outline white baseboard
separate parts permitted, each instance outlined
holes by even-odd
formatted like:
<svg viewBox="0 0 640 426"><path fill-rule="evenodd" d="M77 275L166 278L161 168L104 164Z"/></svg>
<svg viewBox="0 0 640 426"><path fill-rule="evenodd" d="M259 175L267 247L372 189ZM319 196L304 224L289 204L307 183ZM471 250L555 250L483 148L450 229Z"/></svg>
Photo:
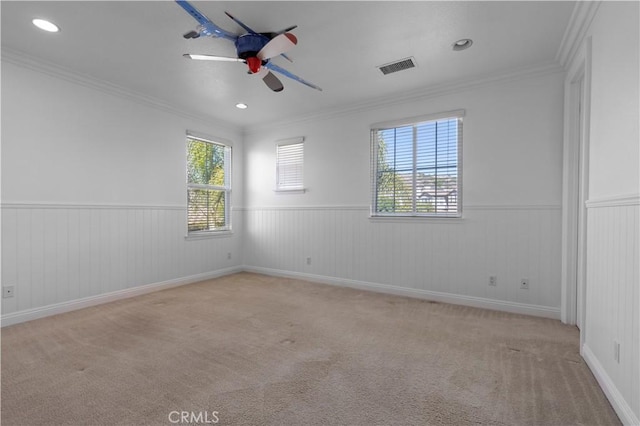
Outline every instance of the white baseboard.
<svg viewBox="0 0 640 426"><path fill-rule="evenodd" d="M560 309L556 308L505 301L453 294L419 289L415 289L384 284L375 283L296 272L244 265L244 271L274 276L297 278L319 283L334 285L384 293L411 297L441 302L474 307L555 319L560 319Z"/></svg>
<svg viewBox="0 0 640 426"><path fill-rule="evenodd" d="M582 355L618 416L624 425L640 425L640 419L634 413L629 404L617 388L598 359L585 342L582 348Z"/></svg>
<svg viewBox="0 0 640 426"><path fill-rule="evenodd" d="M242 266L237 266L213 271L140 286L74 300L21 311L2 315L1 320L1 326L3 327L54 315L85 308L118 300L188 284L215 278L243 271Z"/></svg>
<svg viewBox="0 0 640 426"><path fill-rule="evenodd" d="M2 327L84 308L161 290L179 286L244 271L284 277L298 278L314 282L411 297L441 302L494 310L556 319L560 319L560 309L556 308L468 296L375 283L274 269L249 266L238 266L141 286L46 306L2 315L1 320Z"/></svg>

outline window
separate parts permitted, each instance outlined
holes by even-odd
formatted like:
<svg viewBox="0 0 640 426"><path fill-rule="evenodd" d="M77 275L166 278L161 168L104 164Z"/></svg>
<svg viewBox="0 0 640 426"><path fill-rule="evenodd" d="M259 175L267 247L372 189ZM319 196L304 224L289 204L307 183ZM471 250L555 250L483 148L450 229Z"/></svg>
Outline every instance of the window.
<svg viewBox="0 0 640 426"><path fill-rule="evenodd" d="M189 234L204 232L230 230L230 194L231 188L230 183L231 147L222 143L214 142L189 135L187 135L187 218Z"/></svg>
<svg viewBox="0 0 640 426"><path fill-rule="evenodd" d="M304 190L303 181L304 140L303 137L284 140L277 142L276 163L276 191L299 191Z"/></svg>
<svg viewBox="0 0 640 426"><path fill-rule="evenodd" d="M442 114L390 123L383 123L372 126L371 134L372 144L372 183L373 189L372 216L414 216L461 217L461 179L462 117L465 111L455 111Z"/></svg>

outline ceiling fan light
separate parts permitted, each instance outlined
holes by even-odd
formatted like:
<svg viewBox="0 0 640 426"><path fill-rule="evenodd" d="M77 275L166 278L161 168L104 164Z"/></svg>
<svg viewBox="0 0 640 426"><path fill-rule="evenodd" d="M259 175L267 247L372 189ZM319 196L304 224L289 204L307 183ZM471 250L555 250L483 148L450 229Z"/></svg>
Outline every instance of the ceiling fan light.
<svg viewBox="0 0 640 426"><path fill-rule="evenodd" d="M60 30L58 26L51 22L43 19L37 18L36 18L32 20L33 25L45 31L50 32L59 32Z"/></svg>

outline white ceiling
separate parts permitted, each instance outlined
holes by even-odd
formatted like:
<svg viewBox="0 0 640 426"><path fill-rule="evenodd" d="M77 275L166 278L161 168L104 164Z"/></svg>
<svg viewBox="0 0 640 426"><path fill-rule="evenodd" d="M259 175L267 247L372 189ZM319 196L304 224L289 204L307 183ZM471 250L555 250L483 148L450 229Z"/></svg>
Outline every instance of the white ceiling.
<svg viewBox="0 0 640 426"><path fill-rule="evenodd" d="M234 56L234 46L226 40L207 38L186 41L181 35L196 27L196 22L172 1L80 1L58 2L1 1L1 39L3 52L56 65L93 79L105 81L196 115L213 117L241 126L254 126L378 100L442 85L550 64L554 62L575 2L394 1L384 2L316 2L222 1L193 3L199 10L224 29L241 34L241 29L223 13L228 11L258 32L276 31L297 23L298 45L289 53L294 63L276 57L273 61L323 88L322 93L283 77L284 92L272 93L262 82L246 73L245 65L239 63L191 61L182 57L182 53L201 53ZM384 76L375 66L411 56L415 59L419 67ZM49 19L61 27L61 32L49 35L30 24L34 16ZM452 42L462 38L471 38L475 42L469 50L455 53L451 48ZM239 102L248 103L248 110L239 110L233 106Z"/></svg>

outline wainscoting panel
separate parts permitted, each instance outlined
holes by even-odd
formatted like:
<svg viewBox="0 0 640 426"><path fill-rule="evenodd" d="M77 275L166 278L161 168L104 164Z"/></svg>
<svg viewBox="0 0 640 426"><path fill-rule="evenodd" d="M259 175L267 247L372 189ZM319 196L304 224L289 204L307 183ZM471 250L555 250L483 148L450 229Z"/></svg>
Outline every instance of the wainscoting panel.
<svg viewBox="0 0 640 426"><path fill-rule="evenodd" d="M640 414L640 219L640 201L638 197L621 197L621 198L588 202L587 275L587 285L586 298L587 306L585 343L587 360L614 407L625 424L639 424ZM615 359L616 344L619 344L619 361Z"/></svg>
<svg viewBox="0 0 640 426"><path fill-rule="evenodd" d="M163 206L105 206L2 204L2 286L15 285L15 297L2 299L2 314L5 315L121 291L146 285L206 274L242 265L242 212L234 212L232 218L234 234L218 237L186 240L186 212L183 207Z"/></svg>
<svg viewBox="0 0 640 426"><path fill-rule="evenodd" d="M469 206L463 219L388 220L370 219L368 207L303 207L245 208L245 265L249 270L276 271L304 276L323 277L329 281L342 280L361 283L369 283L427 292L436 292L545 308L559 319L560 277L561 209L556 206ZM520 289L520 278L529 278L529 290ZM489 275L497 275L497 287L489 286Z"/></svg>

